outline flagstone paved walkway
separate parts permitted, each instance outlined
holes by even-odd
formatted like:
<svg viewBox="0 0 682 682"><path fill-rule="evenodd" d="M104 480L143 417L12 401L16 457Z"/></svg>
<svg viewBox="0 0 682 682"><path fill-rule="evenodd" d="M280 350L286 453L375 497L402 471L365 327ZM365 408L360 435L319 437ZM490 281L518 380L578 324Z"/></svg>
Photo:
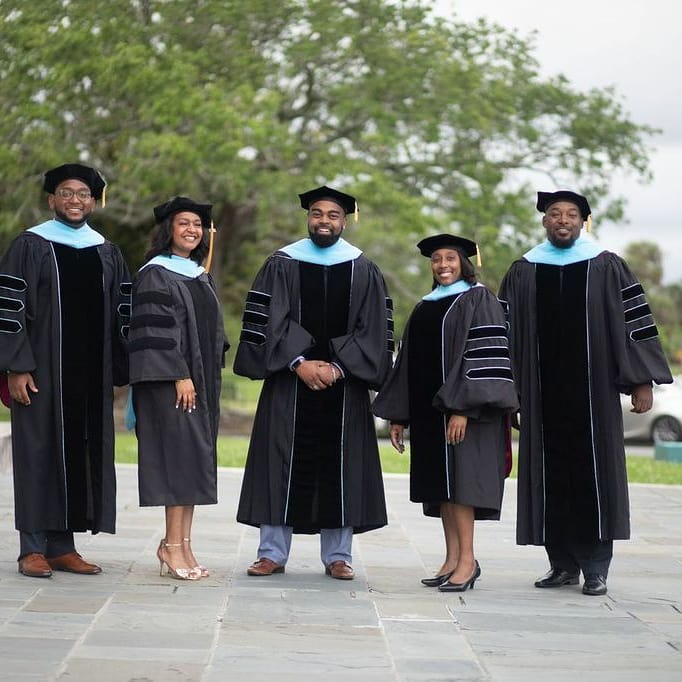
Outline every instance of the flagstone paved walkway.
<svg viewBox="0 0 682 682"><path fill-rule="evenodd" d="M439 522L421 516L420 506L409 503L407 476L388 475L385 480L390 519L388 527L356 537L354 548L355 581L337 581L323 575L317 537L296 536L286 574L250 579L244 571L256 555L257 531L234 522L242 470L219 470L219 505L197 508L193 545L200 560L211 568L211 577L192 583L159 577L155 551L163 529L161 509L138 507L136 466L118 466L118 534L80 537L78 546L84 557L104 566L101 576L82 576L58 573L49 579L29 579L17 573L17 536L13 528L12 475L0 473L0 681L65 680L77 682L252 681L303 682L310 680L368 682L443 681L550 682L680 682L682 678L682 486L631 486L633 540L617 543L607 597L584 597L578 585L554 590L535 590L532 582L546 570L544 549L514 545L515 481L508 481L502 521L477 523L476 548L483 575L472 591L447 596L418 582L438 567L443 549Z"/></svg>

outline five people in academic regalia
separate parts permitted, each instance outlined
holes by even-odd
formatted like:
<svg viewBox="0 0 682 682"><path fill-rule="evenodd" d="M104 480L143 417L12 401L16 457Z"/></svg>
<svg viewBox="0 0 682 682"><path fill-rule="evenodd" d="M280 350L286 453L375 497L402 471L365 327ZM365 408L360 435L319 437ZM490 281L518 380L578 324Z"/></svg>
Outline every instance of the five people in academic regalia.
<svg viewBox="0 0 682 682"><path fill-rule="evenodd" d="M73 532L114 533L116 516L114 454L113 386L129 382L125 341L130 305L130 278L120 250L87 223L98 202L104 198L105 181L96 169L73 162L46 172L43 185L54 217L21 233L12 243L0 263L0 337L0 370L5 374L11 399L11 422L16 527L20 535L19 572L31 577L49 577L54 569L85 574L99 574L101 567L85 561L75 549Z"/></svg>
<svg viewBox="0 0 682 682"><path fill-rule="evenodd" d="M513 372L520 398L520 432L518 480L517 543L545 546L551 566L548 573L534 583L539 589L578 584L581 571L584 577L582 592L588 595L605 595L614 540L630 538L628 493L620 393L631 394L633 412L643 413L652 407L652 383L670 383L672 379L643 289L623 259L580 233L586 220L589 227L591 209L585 197L569 190L538 193L537 206L548 238L512 264L501 285L499 297L507 312Z"/></svg>
<svg viewBox="0 0 682 682"><path fill-rule="evenodd" d="M357 248L342 238L347 215L357 213L356 198L324 185L299 195L301 207L308 211L308 236L273 253L263 265L247 295L240 340L234 363L235 374L264 380L254 422L236 520L261 528L257 560L247 569L250 576L264 576L285 571L293 533L321 534L321 559L327 574L336 579L352 580L352 535L384 526L387 522L381 469L369 393L382 385L391 366L393 344L391 303L380 269Z"/></svg>
<svg viewBox="0 0 682 682"><path fill-rule="evenodd" d="M208 576L210 572L196 560L191 547L191 532L195 505L215 504L217 500L217 444L222 365L228 345L224 334L222 314L214 282L202 265L208 253L212 205L198 203L187 197L177 196L154 208L156 227L150 248L133 285L133 310L130 333L130 383L133 387L133 401L138 448L138 473L140 506L165 506L165 532L157 551L161 572L165 566L170 576L178 579L193 580Z"/></svg>
<svg viewBox="0 0 682 682"><path fill-rule="evenodd" d="M509 452L509 416L518 406L511 370L503 310L493 293L477 281L474 268L469 259L478 253L476 242L453 235L441 234L421 240L417 246L422 254L430 259L434 287L417 305L409 318L395 366L373 404L373 413L391 421L390 436L392 446L402 453L404 431L409 425L410 441L410 501L422 503L425 516L441 517L446 547L445 557L435 576L421 581L444 592L461 592L473 587L482 572L474 552L474 519L499 519Z"/></svg>
<svg viewBox="0 0 682 682"><path fill-rule="evenodd" d="M510 266L497 298L477 280L470 258L478 253L476 243L447 233L423 239L417 246L430 261L434 287L413 309L394 368L392 306L380 268L342 237L348 215L357 214L356 198L325 185L298 195L307 215L308 236L276 251L265 262L248 291L234 373L264 381L254 421L236 520L260 528L258 555L246 572L253 577L285 572L294 533L320 534L323 570L334 579L353 580L352 535L383 527L388 521L369 391L378 391L373 413L391 420L390 441L401 452L405 428L409 425L411 445L410 499L423 505L423 514L442 518L446 555L435 575L421 582L447 592L471 589L482 572L474 552L474 520L499 518L505 477L509 472L509 414L520 406L517 543L545 546L551 570L534 584L540 589L578 584L581 571L585 595L604 595L615 540L629 538L629 506L619 393L631 394L634 413L652 408L652 385L673 381L642 286L623 260L580 233L591 212L586 198L572 191L538 192L537 206L548 238ZM115 532L113 386L130 383L138 437L140 506L165 506L166 528L156 554L173 578L195 580L210 574L194 557L190 539L195 505L217 503L217 443L221 373L227 344L215 284L203 266L212 236L211 206L180 195L154 209L157 228L133 288L132 321L129 274L119 249L87 224L98 200L104 200L105 181L97 170L75 162L47 171L43 184L54 218L20 233L0 262L0 395L11 404L16 528L20 535L19 572L30 577L49 577L56 570L95 575L102 568L83 559L75 548L74 532Z"/></svg>

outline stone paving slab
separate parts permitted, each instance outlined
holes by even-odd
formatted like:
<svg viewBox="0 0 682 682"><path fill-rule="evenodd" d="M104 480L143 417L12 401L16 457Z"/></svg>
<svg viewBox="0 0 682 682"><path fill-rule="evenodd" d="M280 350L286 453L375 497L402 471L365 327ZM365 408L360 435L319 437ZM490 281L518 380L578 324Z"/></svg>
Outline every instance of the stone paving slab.
<svg viewBox="0 0 682 682"><path fill-rule="evenodd" d="M576 682L682 681L682 486L631 486L633 540L617 543L606 597L585 597L577 585L554 590L535 590L532 582L547 569L543 548L517 546L514 541L515 481L508 481L501 521L476 524L476 547L483 574L474 589L462 594L443 594L418 582L438 568L443 552L441 523L422 516L420 506L409 503L407 476L386 476L389 527L355 537L354 549L355 581L335 581L324 575L317 536L296 536L285 574L264 578L249 578L244 570L256 557L258 530L234 522L242 472L224 469L219 472L219 505L196 508L193 546L199 559L211 569L211 577L192 583L160 577L155 552L163 530L163 510L137 506L137 467L118 466L118 534L78 537L78 549L88 559L101 564L105 571L96 577L57 573L50 579L28 579L17 572L11 476L0 474L0 680L15 682L39 680L81 682L242 682L274 677L278 681L428 682L463 680L475 682Z"/></svg>
<svg viewBox="0 0 682 682"><path fill-rule="evenodd" d="M274 673L278 680L281 675L295 675L300 672L323 679L334 673L344 673L354 680L357 674L390 675L392 671L391 663L384 653L383 631L377 626L368 628L354 625L306 625L295 627L284 624L266 624L262 623L244 625L238 623L230 624L221 630L213 663L215 669L224 671L230 677L235 673L251 674L254 679L263 679Z"/></svg>
<svg viewBox="0 0 682 682"><path fill-rule="evenodd" d="M97 661L96 668L92 659L73 657L67 661L58 679L67 680L87 680L99 682L191 682L202 680L206 666L202 663L196 664L184 663L171 660L152 661L129 659L108 659L105 664ZM24 682L32 679L29 677L14 678L19 682ZM222 680L232 679L223 675ZM44 680L47 678L34 678Z"/></svg>

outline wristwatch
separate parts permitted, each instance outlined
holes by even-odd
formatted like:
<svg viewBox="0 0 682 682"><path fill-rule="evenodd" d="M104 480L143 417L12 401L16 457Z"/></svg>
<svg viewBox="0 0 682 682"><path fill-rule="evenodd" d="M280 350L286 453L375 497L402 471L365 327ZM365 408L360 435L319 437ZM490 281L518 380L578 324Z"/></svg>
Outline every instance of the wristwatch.
<svg viewBox="0 0 682 682"><path fill-rule="evenodd" d="M303 356L299 356L290 364L291 371L295 372L298 367L303 363L305 359Z"/></svg>

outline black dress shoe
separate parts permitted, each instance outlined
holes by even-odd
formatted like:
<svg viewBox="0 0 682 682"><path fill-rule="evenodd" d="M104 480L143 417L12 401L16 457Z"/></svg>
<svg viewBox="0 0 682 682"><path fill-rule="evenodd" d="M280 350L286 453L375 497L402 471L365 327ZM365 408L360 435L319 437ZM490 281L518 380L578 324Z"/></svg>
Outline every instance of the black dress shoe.
<svg viewBox="0 0 682 682"><path fill-rule="evenodd" d="M473 589L476 580L480 577L481 573L480 565L476 559L474 570L469 579L461 583L452 583L447 580L438 586L438 590L442 592L463 592L470 588Z"/></svg>
<svg viewBox="0 0 682 682"><path fill-rule="evenodd" d="M449 580L449 579L454 572L454 570L445 574L441 574L430 578L425 578L421 580L422 584L428 587L437 587Z"/></svg>
<svg viewBox="0 0 682 682"><path fill-rule="evenodd" d="M600 596L607 593L606 578L598 574L586 574L582 590L583 594L587 595Z"/></svg>
<svg viewBox="0 0 682 682"><path fill-rule="evenodd" d="M564 585L576 585L579 581L579 573L574 573L558 568L551 568L543 577L537 580L533 585L537 588L553 588L560 587Z"/></svg>

